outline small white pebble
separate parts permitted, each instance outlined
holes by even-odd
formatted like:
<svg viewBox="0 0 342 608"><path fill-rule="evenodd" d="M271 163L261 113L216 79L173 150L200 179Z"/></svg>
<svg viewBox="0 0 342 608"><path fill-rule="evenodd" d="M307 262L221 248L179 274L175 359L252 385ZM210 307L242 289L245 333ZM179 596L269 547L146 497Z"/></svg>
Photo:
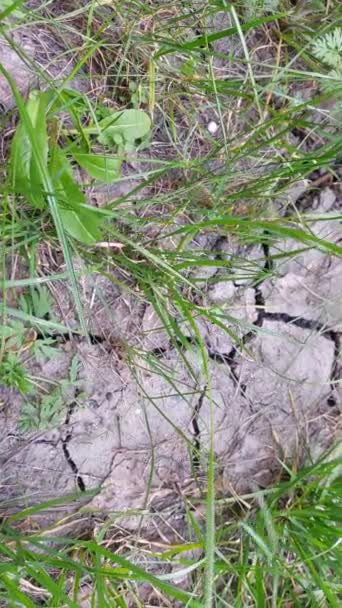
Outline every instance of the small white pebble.
<svg viewBox="0 0 342 608"><path fill-rule="evenodd" d="M218 124L214 121L210 121L207 126L208 131L213 135L217 132L218 128Z"/></svg>

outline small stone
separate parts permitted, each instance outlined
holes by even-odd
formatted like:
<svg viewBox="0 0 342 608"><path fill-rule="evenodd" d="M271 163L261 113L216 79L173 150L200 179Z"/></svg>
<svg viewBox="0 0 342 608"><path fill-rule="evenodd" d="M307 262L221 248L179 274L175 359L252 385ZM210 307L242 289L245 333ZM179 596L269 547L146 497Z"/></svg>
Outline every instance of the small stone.
<svg viewBox="0 0 342 608"><path fill-rule="evenodd" d="M210 121L207 126L208 131L213 135L217 132L218 128L218 124L214 121Z"/></svg>

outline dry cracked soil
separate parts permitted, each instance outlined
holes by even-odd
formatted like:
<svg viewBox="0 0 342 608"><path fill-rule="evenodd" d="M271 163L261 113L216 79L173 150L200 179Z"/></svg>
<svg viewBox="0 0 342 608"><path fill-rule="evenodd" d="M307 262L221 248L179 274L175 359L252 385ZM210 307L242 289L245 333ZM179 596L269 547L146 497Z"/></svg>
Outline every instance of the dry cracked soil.
<svg viewBox="0 0 342 608"><path fill-rule="evenodd" d="M225 330L205 319L198 319L198 328L207 351L210 382L204 376L200 347L189 331L188 344L172 345L152 307L123 297L118 288L108 285L103 277L90 277L84 295L86 303L92 293L89 315L93 340L90 345L75 335L60 341L57 357L35 366L37 376L58 380L67 374L72 359L77 355L79 363L77 382L71 387L61 422L52 429L35 433L21 433L17 423L23 398L14 392L3 389L3 406L1 412L1 498L19 507L78 491L95 490L81 501L97 512L121 515L121 525L134 529L142 512L145 527L161 526L167 514L168 525L180 526L185 516L182 496L198 496L205 477L211 407L213 412L218 492L249 491L269 484L279 472L279 462L316 456L330 444L334 436L341 405L340 381L341 376L342 268L339 259L312 248L296 252L292 242L285 240L269 246L266 240L263 246L265 274L256 285L240 271L235 280L226 280L222 268L206 292L207 302L218 305L227 318L228 329L239 330L240 343L234 343ZM314 200L312 213L320 217L323 209L332 219L341 206L341 191L337 188L325 188ZM260 251L220 237L220 254L226 258L237 256L246 264L260 257ZM316 220L312 225L313 232L336 243L342 240L342 226L334 220ZM140 346L131 365L119 346L130 339ZM106 316L107 329L102 318L103 294L111 292L111 317ZM183 333L187 337L187 324L176 318ZM284 258L277 254L293 249L293 256ZM95 334L100 319L103 334Z"/></svg>

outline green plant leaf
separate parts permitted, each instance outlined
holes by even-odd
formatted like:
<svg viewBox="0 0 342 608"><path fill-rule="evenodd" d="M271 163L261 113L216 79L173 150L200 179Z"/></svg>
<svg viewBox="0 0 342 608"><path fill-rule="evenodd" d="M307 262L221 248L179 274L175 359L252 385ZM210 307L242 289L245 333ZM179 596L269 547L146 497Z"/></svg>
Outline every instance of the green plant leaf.
<svg viewBox="0 0 342 608"><path fill-rule="evenodd" d="M120 175L120 170L122 162L121 158L110 157L103 155L83 153L72 150L70 151L74 159L81 167L87 171L90 176L98 180L106 183L110 183Z"/></svg>
<svg viewBox="0 0 342 608"><path fill-rule="evenodd" d="M149 132L151 127L151 121L147 113L141 110L131 109L120 112L116 112L102 120L99 124L101 132L97 140L102 144L108 146L117 145L118 141L121 143L121 137L124 142L135 142L136 140L144 138Z"/></svg>
<svg viewBox="0 0 342 608"><path fill-rule="evenodd" d="M72 360L71 362L70 369L70 381L72 385L76 385L75 384L77 380L77 377L80 371L81 365L81 363L78 355L75 355Z"/></svg>
<svg viewBox="0 0 342 608"><path fill-rule="evenodd" d="M18 427L19 431L23 433L32 431L33 430L38 430L40 422L39 419L39 411L36 405L34 405L29 402L23 405L21 409L20 414L18 421Z"/></svg>
<svg viewBox="0 0 342 608"><path fill-rule="evenodd" d="M55 195L58 202L61 219L65 230L73 237L85 244L91 244L96 241L101 239L101 234L99 227L103 219L93 208L84 206L86 202L85 197L76 183L73 177L71 167L64 152L57 146L52 150L50 166L50 171L53 179L55 191Z"/></svg>
<svg viewBox="0 0 342 608"><path fill-rule="evenodd" d="M73 207L73 208L86 203L86 198L75 181L73 175L71 166L64 152L56 145L51 152L51 158L49 166L49 170L54 184L54 193L58 203L61 207L68 208Z"/></svg>
<svg viewBox="0 0 342 608"><path fill-rule="evenodd" d="M42 429L57 426L62 420L65 415L65 412L67 408L67 405L64 400L59 388L57 388L49 395L44 395L41 400L39 410L40 428Z"/></svg>
<svg viewBox="0 0 342 608"><path fill-rule="evenodd" d="M28 199L30 203L40 208L44 207L45 195L40 171L33 154L32 146L29 134L24 123L20 122L18 126L12 142L10 167L13 186L16 192L22 194ZM47 167L48 151L48 140L46 120L46 116L47 104L49 100L49 94L36 91L32 91L26 106L27 113L41 154L41 160Z"/></svg>
<svg viewBox="0 0 342 608"><path fill-rule="evenodd" d="M60 209L61 218L66 231L73 237L85 244L89 245L102 239L102 236L99 227L103 220L91 207L85 208L80 207L79 209Z"/></svg>
<svg viewBox="0 0 342 608"><path fill-rule="evenodd" d="M16 8L19 7L23 4L24 0L15 0L17 1L9 0L2 0L1 7L4 11L0 13L0 21L4 20L4 19L10 15L20 18L24 17L24 13Z"/></svg>
<svg viewBox="0 0 342 608"><path fill-rule="evenodd" d="M0 384L17 390L22 393L28 393L32 387L25 368L23 366L20 361L18 354L14 352L8 352L1 362L0 369Z"/></svg>
<svg viewBox="0 0 342 608"><path fill-rule="evenodd" d="M25 125L32 148L32 157L36 163L38 172L46 194L46 198L53 220L63 253L70 282L73 296L80 322L83 334L87 337L87 340L90 344L90 340L85 319L74 268L70 253L69 245L63 224L60 216L58 202L54 194L54 185L44 160L42 152L36 140L35 131L30 120L27 109L12 77L0 62L0 72L8 82L16 102L20 117ZM16 310L18 319L20 313ZM40 325L43 322L39 321Z"/></svg>
<svg viewBox="0 0 342 608"><path fill-rule="evenodd" d="M128 153L133 153L135 150L135 146L133 142L132 142L129 141L124 144L124 149L125 153L130 154Z"/></svg>
<svg viewBox="0 0 342 608"><path fill-rule="evenodd" d="M20 305L23 311L27 312L29 314L31 313L41 318L43 318L50 313L53 303L51 296L47 288L43 286L42 287L38 286L39 287L34 288L29 292L22 294L19 299Z"/></svg>
<svg viewBox="0 0 342 608"><path fill-rule="evenodd" d="M34 341L31 348L35 358L38 363L43 362L48 359L49 360L57 357L59 353L56 347L56 341L52 338L46 338L42 339L38 339Z"/></svg>

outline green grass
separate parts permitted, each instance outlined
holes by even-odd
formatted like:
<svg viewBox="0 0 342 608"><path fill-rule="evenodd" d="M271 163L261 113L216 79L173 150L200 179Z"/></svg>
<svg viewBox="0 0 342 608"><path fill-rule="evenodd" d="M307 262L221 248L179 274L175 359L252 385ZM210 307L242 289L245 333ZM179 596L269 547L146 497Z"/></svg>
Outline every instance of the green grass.
<svg viewBox="0 0 342 608"><path fill-rule="evenodd" d="M148 573L127 559L124 550L120 549L120 538L111 539L110 526L101 527L87 540L62 537L67 521L44 532L23 532L16 529L20 520L26 521L40 510L55 507L63 501L53 501L6 519L1 528L1 576L0 597L16 606L39 606L78 606L83 593L96 606L129 606L139 588L139 583L147 582L165 597L187 606L205 606L211 602L216 606L339 606L341 595L341 546L339 533L341 518L341 463L337 453L297 472L284 466L284 475L287 479L274 487L235 499L218 499L216 503L217 523L212 572L204 566L203 557L188 557L201 554L207 544L200 530L192 542L171 545L161 552L145 543L143 553L153 562L159 559L159 567L173 565L173 573L160 576ZM191 577L193 592L184 592L173 581L186 573ZM212 576L212 586L203 584L203 568ZM82 512L77 521L82 522ZM84 512L83 521L88 520Z"/></svg>
<svg viewBox="0 0 342 608"><path fill-rule="evenodd" d="M202 373L211 395L207 356L195 319L202 317L224 329L238 344L239 322L226 317L215 307L199 305L209 268L224 269L228 277L247 273L252 284L265 275L264 257L247 266L238 256L227 262L203 245L193 247L195 239L225 234L249 246L291 238L298 250L311 248L341 256L342 247L315 235L310 228L314 218L289 203L286 215L280 213L278 202L293 185L320 170L333 176L341 153L340 117L342 102L340 36L342 17L338 3L318 1L228 2L224 0L153 2L138 0L97 3L93 0L76 7L70 2L36 4L30 12L21 0L0 7L0 34L33 69L50 92L50 114L43 111L33 117L11 73L0 64L0 71L12 89L16 107L2 120L4 154L1 172L1 321L6 328L14 319L47 336L71 332L64 320L46 319L43 312L23 305L22 292L27 297L44 282L49 287L67 283L72 295L77 323L72 332L89 338L89 328L80 291L80 278L94 272L104 275L143 303L151 303L188 369L192 365L186 349L189 339L175 319L185 320L201 354ZM88 592L92 606L139 606L139 583L148 582L174 605L216 607L338 606L341 599L338 530L341 521L339 463L322 461L297 472L283 466L288 479L271 488L234 500L215 496L215 438L211 429L205 497L206 523L202 530L188 509L190 537L159 556L152 547L147 550L148 558L165 562L188 575L191 584L183 591L173 573L154 576L136 564L119 543L109 543L110 526L99 525L89 540L64 538L47 542L49 531L23 534L10 517L5 519L1 533L0 594L4 606L80 606L82 592ZM59 146L75 169L74 145L99 164L105 178L127 153L130 175L134 181L128 194L120 194L96 211L96 228L100 226L102 240L120 244L114 253L91 245L94 240L70 237L62 212L72 209L77 222L88 228L95 219L87 203L91 196L91 176L81 188L71 185L69 171L46 150L52 143ZM93 133L111 112L135 108L150 115L153 130L139 141L123 141L112 151L92 139ZM34 62L11 36L23 27L55 37L61 47L57 54L70 60L70 72L60 80L44 72L41 61ZM0 382L25 392L29 380L20 348L10 353L8 336L1 332ZM16 155L8 149L19 119L24 130L31 160L27 196L16 186ZM53 269L48 279L39 272L39 249L46 245L61 256L63 269ZM219 136L210 135L206 126L211 119L218 123ZM26 270L24 277L15 275L17 258ZM129 348L132 363L142 355L139 349ZM34 206L37 185L44 204ZM101 179L119 184L125 180L118 172L113 179ZM86 93L77 92L74 79L86 87ZM196 550L199 558L184 556L186 550ZM11 121L11 137L6 132L7 118ZM155 364L165 378L169 372ZM82 259L82 271L74 262ZM35 513L22 513L23 520Z"/></svg>

